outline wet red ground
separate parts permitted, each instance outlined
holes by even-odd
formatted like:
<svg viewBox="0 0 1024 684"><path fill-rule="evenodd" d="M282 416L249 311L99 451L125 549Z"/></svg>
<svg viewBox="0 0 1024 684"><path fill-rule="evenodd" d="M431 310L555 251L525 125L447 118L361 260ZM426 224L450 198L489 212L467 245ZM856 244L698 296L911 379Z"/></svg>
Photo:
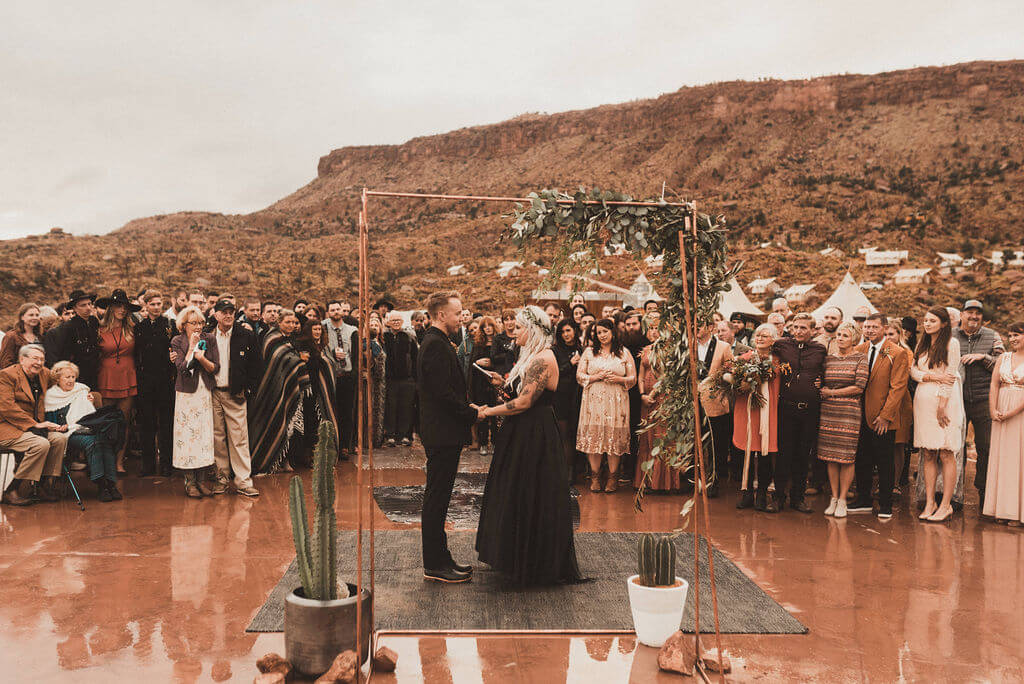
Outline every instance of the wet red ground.
<svg viewBox="0 0 1024 684"><path fill-rule="evenodd" d="M134 682L253 681L256 658L272 650L283 654L282 634L245 634L245 628L293 557L287 510L287 475L256 479L263 496L253 501L229 493L211 500L186 500L179 480L126 479L124 502L99 504L89 486L84 514L73 502L0 509L0 682ZM729 681L781 682L1024 681L1024 531L978 519L976 495L972 490L965 513L942 525L918 523L904 497L891 522L867 514L841 520L789 512L773 516L735 510L732 492L712 502L715 544L771 595L809 627L808 635L726 635L723 641L736 669ZM656 652L625 636L384 636L380 641L400 653L397 673L373 678L382 682L678 682L678 677L657 672ZM582 530L668 530L677 525L681 497L649 496L643 513L634 513L630 492L581 496ZM338 470L339 523L344 527L355 527L355 468L346 464ZM378 484L421 484L423 477L412 456L408 466L378 472ZM395 527L377 512L377 527ZM825 503L820 496L809 499L820 512ZM401 453L391 456L388 465L401 465Z"/></svg>

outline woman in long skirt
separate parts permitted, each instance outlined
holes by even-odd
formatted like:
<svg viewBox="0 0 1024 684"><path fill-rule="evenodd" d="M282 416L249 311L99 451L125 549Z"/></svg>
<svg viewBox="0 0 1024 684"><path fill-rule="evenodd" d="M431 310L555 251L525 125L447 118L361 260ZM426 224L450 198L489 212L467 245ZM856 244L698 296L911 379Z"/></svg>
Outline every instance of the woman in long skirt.
<svg viewBox="0 0 1024 684"><path fill-rule="evenodd" d="M1010 351L1003 354L995 364L990 391L990 411L992 418L991 446L986 480L987 484L983 506L983 514L1016 526L1024 522L1024 323L1017 323L1011 326L1008 337Z"/></svg>

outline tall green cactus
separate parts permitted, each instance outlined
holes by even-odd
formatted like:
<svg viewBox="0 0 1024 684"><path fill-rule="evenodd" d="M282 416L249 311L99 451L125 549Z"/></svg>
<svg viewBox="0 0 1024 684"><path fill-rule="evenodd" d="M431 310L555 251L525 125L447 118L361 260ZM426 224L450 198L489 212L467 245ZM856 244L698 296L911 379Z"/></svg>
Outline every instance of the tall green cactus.
<svg viewBox="0 0 1024 684"><path fill-rule="evenodd" d="M655 563L656 569L655 586L670 586L674 584L676 580L675 570L676 552L676 548L674 542L670 536L662 536L657 542L655 550Z"/></svg>
<svg viewBox="0 0 1024 684"><path fill-rule="evenodd" d="M654 586L656 573L654 568L655 550L656 541L654 535L650 533L640 534L638 542L638 553L637 551L639 583L644 586Z"/></svg>
<svg viewBox="0 0 1024 684"><path fill-rule="evenodd" d="M339 597L336 562L337 534L336 516L334 508L335 498L334 470L337 459L337 442L333 425L327 421L320 421L318 441L314 451L314 465L312 481L315 510L313 536L309 534L302 483L300 477L294 477L290 483L289 498L289 507L300 578L305 596L315 600L332 600ZM343 584L339 591L348 592Z"/></svg>
<svg viewBox="0 0 1024 684"><path fill-rule="evenodd" d="M646 533L641 535L638 541L638 567L639 583L644 586L670 586L675 583L675 570L676 550L674 542L670 536L661 536L657 538L652 533Z"/></svg>

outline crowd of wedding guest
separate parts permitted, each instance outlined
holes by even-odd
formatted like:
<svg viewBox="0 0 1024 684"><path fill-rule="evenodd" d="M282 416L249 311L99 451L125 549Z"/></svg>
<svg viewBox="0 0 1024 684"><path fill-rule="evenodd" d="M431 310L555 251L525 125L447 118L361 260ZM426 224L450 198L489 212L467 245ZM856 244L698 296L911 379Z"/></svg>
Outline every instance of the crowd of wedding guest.
<svg viewBox="0 0 1024 684"><path fill-rule="evenodd" d="M56 307L25 303L0 344L0 451L13 454L18 464L3 494L4 505L24 505L58 499L64 468L86 471L101 501L121 499L117 483L137 453L139 477L181 475L186 496L200 498L231 491L257 497L253 476L309 467L321 420L333 423L342 459L356 449L361 351L358 326L362 313L343 300L317 303L298 298L289 308L274 301L179 289L171 295L148 289L132 298L119 288L105 297L78 289ZM737 506L772 514L785 510L813 513L808 497L828 493L827 516L874 512L882 520L892 517L895 497L913 488L922 521L942 522L964 504L967 440L972 441L977 458L975 482L984 516L1019 524L1024 515L1024 324L1011 325L1004 339L986 324L983 303L969 299L960 309L933 307L920 318L895 318L860 308L848 319L840 309L826 309L817 316L792 310L785 299L776 299L764 324L740 314L717 316L696 337L711 498L727 486L739 489ZM665 429L644 430L659 401L659 301L636 307L589 303L578 293L568 302L546 303L560 375L554 403L572 486L581 481L594 493L641 486L656 492L693 492L693 470L672 469L655 459L650 471L642 468ZM400 312L385 298L367 311L371 429L364 436L376 446L411 447L418 432L416 384L417 353L431 320L425 311ZM466 378L467 400L480 406L497 404L500 395L486 372L508 373L516 361L515 310L466 311L452 339ZM733 360L765 362L774 370L757 390L761 400L714 392L714 381ZM477 423L469 448L485 456L493 452L496 418Z"/></svg>

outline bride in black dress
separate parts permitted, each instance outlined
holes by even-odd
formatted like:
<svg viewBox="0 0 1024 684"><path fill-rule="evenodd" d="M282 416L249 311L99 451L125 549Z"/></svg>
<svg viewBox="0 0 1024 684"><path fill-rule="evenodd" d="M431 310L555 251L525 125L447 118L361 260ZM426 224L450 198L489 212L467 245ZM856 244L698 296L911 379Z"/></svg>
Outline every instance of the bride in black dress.
<svg viewBox="0 0 1024 684"><path fill-rule="evenodd" d="M494 442L494 452L482 502L476 545L480 560L505 573L514 584L522 586L580 582L581 578L574 546L567 468L553 405L559 374L556 360L551 348L553 330L549 318L538 306L527 306L515 318L514 341L520 349L518 360L510 372L506 385L513 398L500 406L480 407L481 418L506 416Z"/></svg>

